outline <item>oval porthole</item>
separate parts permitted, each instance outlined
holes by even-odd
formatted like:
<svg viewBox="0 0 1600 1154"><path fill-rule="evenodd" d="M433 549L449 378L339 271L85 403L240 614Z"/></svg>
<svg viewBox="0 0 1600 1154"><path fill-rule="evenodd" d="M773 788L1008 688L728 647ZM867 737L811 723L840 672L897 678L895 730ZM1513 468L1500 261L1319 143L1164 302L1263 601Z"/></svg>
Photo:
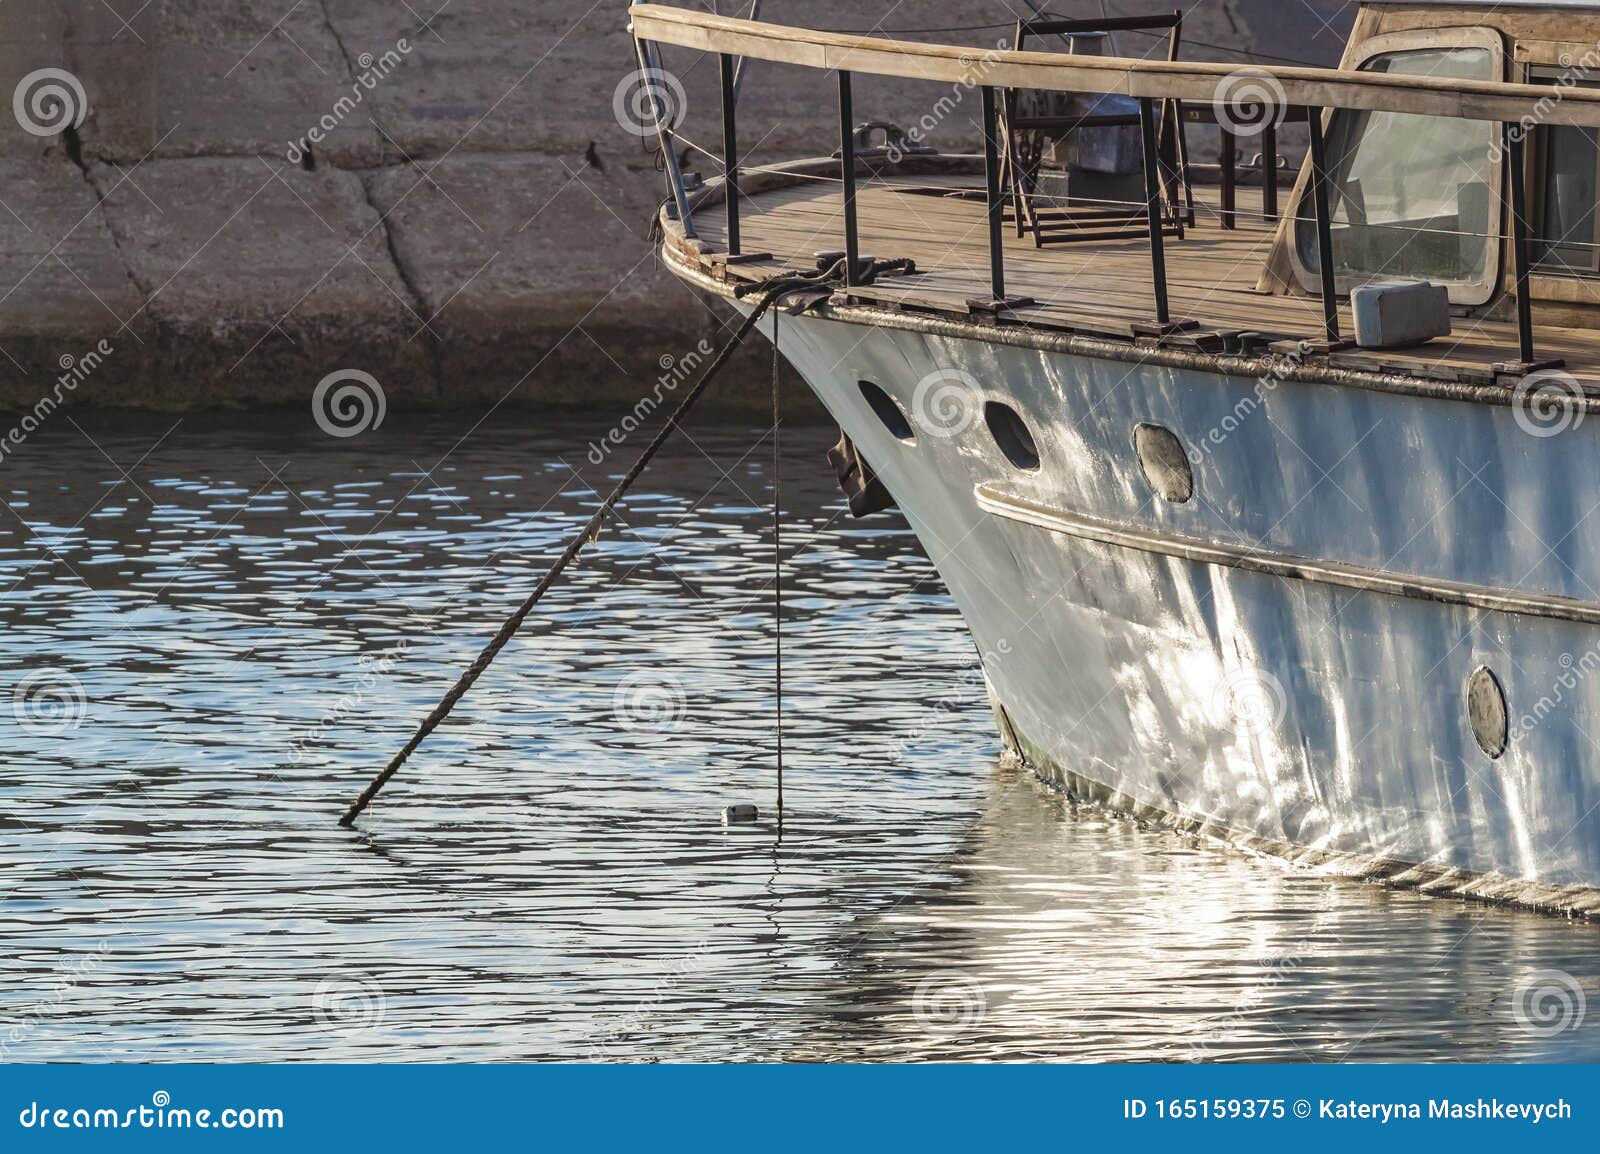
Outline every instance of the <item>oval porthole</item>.
<svg viewBox="0 0 1600 1154"><path fill-rule="evenodd" d="M862 380L857 383L864 398L884 426L896 439L908 444L915 442L915 435L908 418L897 402L881 388L872 382Z"/></svg>
<svg viewBox="0 0 1600 1154"><path fill-rule="evenodd" d="M984 410L985 421L995 442L1012 465L1020 469L1034 471L1040 467L1040 458L1033 435L1019 414L1009 406L997 401L987 401Z"/></svg>
<svg viewBox="0 0 1600 1154"><path fill-rule="evenodd" d="M1494 673L1481 664L1470 676L1467 688L1467 710L1469 726L1480 749L1491 759L1498 759L1506 750L1509 738L1508 711L1503 688Z"/></svg>
<svg viewBox="0 0 1600 1154"><path fill-rule="evenodd" d="M1133 439L1142 472L1151 489L1168 502L1185 504L1193 495L1193 475L1187 454L1177 436L1170 430L1162 426L1145 423L1135 425Z"/></svg>

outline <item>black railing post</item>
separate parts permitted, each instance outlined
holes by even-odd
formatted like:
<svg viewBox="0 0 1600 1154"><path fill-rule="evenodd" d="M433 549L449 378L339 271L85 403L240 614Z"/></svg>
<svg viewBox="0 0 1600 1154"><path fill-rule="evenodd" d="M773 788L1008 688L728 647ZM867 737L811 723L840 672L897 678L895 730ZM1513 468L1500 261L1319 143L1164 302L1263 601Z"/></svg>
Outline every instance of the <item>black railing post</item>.
<svg viewBox="0 0 1600 1154"><path fill-rule="evenodd" d="M645 85L675 209L686 238L696 238L691 209L676 154L667 104L660 94L658 78L663 75L652 41L636 40L636 51L640 67L639 81Z"/></svg>
<svg viewBox="0 0 1600 1154"><path fill-rule="evenodd" d="M998 140L998 131L995 90L985 85L981 90L984 139L984 154L988 218L991 297L996 303L1005 301L1005 290L1002 242L1003 208Z"/></svg>
<svg viewBox="0 0 1600 1154"><path fill-rule="evenodd" d="M1526 199L1526 175L1524 169L1525 150L1519 126L1503 122L1504 153L1508 171L1511 243L1515 281L1515 297L1520 361L1527 366L1535 362L1529 291L1529 265Z"/></svg>
<svg viewBox="0 0 1600 1154"><path fill-rule="evenodd" d="M1157 323L1164 326L1170 322L1164 257L1160 175L1158 169L1155 108L1151 97L1139 97L1139 106L1148 231L1150 243Z"/></svg>
<svg viewBox="0 0 1600 1154"><path fill-rule="evenodd" d="M1276 122L1269 116L1262 130L1262 146L1263 216L1266 221L1277 220L1278 212L1277 159Z"/></svg>
<svg viewBox="0 0 1600 1154"><path fill-rule="evenodd" d="M851 76L850 72L841 70L838 74L841 172L842 178L845 242L845 285L849 287L858 284L859 262L856 209L855 158Z"/></svg>
<svg viewBox="0 0 1600 1154"><path fill-rule="evenodd" d="M1307 118L1313 199L1321 293L1323 306L1325 338L1330 344L1340 342L1337 302L1331 235L1331 226L1324 136L1320 108L1309 108Z"/></svg>
<svg viewBox="0 0 1600 1154"><path fill-rule="evenodd" d="M1220 228L1234 230L1236 222L1237 175L1236 168L1237 138L1225 125L1220 130L1219 173L1220 183Z"/></svg>
<svg viewBox="0 0 1600 1154"><path fill-rule="evenodd" d="M1003 256L1003 215L1005 206L996 89L985 85L981 89L984 141L987 216L991 289L988 297L968 298L969 311L995 314L997 318L1002 310L1014 309L1034 304L1031 297L1006 297Z"/></svg>
<svg viewBox="0 0 1600 1154"><path fill-rule="evenodd" d="M737 148L735 62L734 58L725 53L719 55L722 116L724 174L724 191L726 214L727 250L729 255L738 255L740 251L739 161Z"/></svg>

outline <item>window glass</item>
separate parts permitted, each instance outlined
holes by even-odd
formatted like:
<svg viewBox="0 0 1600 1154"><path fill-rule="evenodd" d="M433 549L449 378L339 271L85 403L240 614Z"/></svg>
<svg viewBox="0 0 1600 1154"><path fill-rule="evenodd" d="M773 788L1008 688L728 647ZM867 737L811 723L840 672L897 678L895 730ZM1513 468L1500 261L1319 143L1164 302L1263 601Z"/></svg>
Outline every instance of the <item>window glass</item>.
<svg viewBox="0 0 1600 1154"><path fill-rule="evenodd" d="M1546 131L1541 220L1535 258L1540 262L1589 271L1595 267L1594 235L1595 231L1597 145L1595 129L1559 125Z"/></svg>
<svg viewBox="0 0 1600 1154"><path fill-rule="evenodd" d="M1490 122L1439 116L1341 110L1334 114L1327 136L1331 234L1336 276L1362 281L1388 276L1424 279L1442 283L1473 283L1488 277L1492 215L1498 203L1491 188L1494 127ZM1485 80L1494 78L1495 55L1484 47L1461 47L1390 52L1370 59L1360 69L1402 75ZM1308 197L1296 225L1296 244L1302 265L1316 274L1320 268Z"/></svg>
<svg viewBox="0 0 1600 1154"><path fill-rule="evenodd" d="M1534 190L1530 196L1532 223L1532 257L1538 264L1566 271L1594 272L1600 267L1596 245L1597 172L1600 168L1600 138L1595 129L1570 126L1541 127L1534 136L1530 164L1535 174ZM1594 83L1537 70L1529 77L1532 83L1560 81L1567 86L1595 87Z"/></svg>

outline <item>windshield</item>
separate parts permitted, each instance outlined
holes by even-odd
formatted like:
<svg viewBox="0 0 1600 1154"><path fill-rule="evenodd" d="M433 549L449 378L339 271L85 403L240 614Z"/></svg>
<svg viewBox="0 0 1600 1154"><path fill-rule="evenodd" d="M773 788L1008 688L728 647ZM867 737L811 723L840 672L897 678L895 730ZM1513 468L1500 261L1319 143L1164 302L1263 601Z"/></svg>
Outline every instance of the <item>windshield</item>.
<svg viewBox="0 0 1600 1154"><path fill-rule="evenodd" d="M1491 189L1494 127L1491 123L1443 116L1340 110L1333 116L1327 139L1331 234L1336 276L1358 282L1389 276L1471 285L1489 278L1491 215L1497 203ZM1483 47L1460 47L1383 53L1365 62L1360 69L1402 75L1485 80L1494 78L1495 55ZM1296 245L1302 265L1314 275L1320 270L1308 196L1296 221Z"/></svg>

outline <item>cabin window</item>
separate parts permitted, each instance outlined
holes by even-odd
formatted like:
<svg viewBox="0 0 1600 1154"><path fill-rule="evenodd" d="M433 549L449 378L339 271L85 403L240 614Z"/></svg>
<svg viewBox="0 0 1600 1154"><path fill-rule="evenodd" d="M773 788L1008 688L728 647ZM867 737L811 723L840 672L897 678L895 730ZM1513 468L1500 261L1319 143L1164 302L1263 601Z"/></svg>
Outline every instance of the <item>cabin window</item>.
<svg viewBox="0 0 1600 1154"><path fill-rule="evenodd" d="M1347 110L1334 111L1327 132L1330 221L1336 283L1341 293L1380 277L1424 279L1448 286L1454 303L1476 305L1489 300L1500 249L1493 242L1499 212L1497 126L1489 122L1441 116ZM1496 32L1475 29L1448 29L1424 34L1433 44L1418 44L1416 33L1374 37L1359 70L1399 75L1481 80L1500 78L1504 55ZM1296 215L1295 252L1302 282L1314 292L1320 268L1309 189Z"/></svg>
<svg viewBox="0 0 1600 1154"><path fill-rule="evenodd" d="M1537 129L1530 140L1532 260L1544 270L1588 274L1600 272L1600 235L1597 231L1597 205L1600 201L1600 136L1592 127L1548 126ZM1561 77L1558 72L1535 69L1529 76L1530 83L1552 83ZM1584 87L1600 87L1595 82L1566 80L1562 83Z"/></svg>

